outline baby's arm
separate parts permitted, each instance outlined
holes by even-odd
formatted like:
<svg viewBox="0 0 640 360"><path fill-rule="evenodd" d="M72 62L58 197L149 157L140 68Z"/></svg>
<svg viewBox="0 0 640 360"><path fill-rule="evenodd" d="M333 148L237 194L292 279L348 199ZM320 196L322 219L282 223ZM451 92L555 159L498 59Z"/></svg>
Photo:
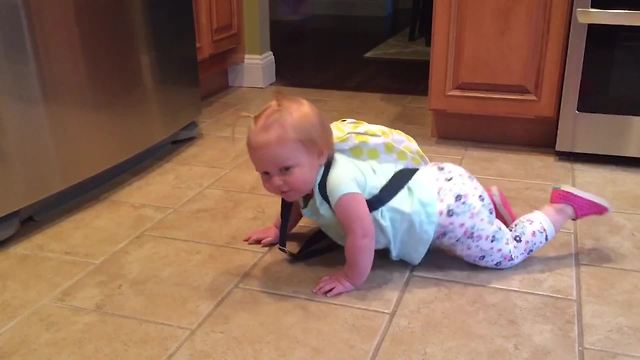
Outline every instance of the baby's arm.
<svg viewBox="0 0 640 360"><path fill-rule="evenodd" d="M375 248L375 233L372 218L363 195L359 193L349 193L340 197L334 207L336 217L342 226L346 234L345 251L346 263L343 271L322 278L314 290L318 294L331 296L352 290L365 282L372 268Z"/></svg>
<svg viewBox="0 0 640 360"><path fill-rule="evenodd" d="M273 225L253 231L243 240L251 244L259 244L263 246L270 246L278 243L280 224L280 219L279 217L274 221ZM302 217L300 206L298 202L294 202L293 204L288 226L287 232L289 232L298 224Z"/></svg>

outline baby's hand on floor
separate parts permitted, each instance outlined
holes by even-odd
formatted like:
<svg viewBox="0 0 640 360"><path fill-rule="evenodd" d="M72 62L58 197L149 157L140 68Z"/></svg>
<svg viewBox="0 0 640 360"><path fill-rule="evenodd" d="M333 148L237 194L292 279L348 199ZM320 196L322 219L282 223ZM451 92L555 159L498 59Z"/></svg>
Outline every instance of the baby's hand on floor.
<svg viewBox="0 0 640 360"><path fill-rule="evenodd" d="M343 272L339 272L334 274L325 276L321 278L316 286L313 291L316 295L324 295L330 297L351 291L355 289L355 288L349 281L346 277Z"/></svg>
<svg viewBox="0 0 640 360"><path fill-rule="evenodd" d="M279 229L272 225L261 229L256 230L249 234L244 240L250 244L259 244L264 247L273 245L278 243L279 233Z"/></svg>

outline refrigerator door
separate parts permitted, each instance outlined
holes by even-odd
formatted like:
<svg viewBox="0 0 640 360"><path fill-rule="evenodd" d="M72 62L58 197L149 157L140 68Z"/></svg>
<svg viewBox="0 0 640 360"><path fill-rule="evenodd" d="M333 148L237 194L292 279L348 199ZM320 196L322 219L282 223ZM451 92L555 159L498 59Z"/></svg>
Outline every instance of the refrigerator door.
<svg viewBox="0 0 640 360"><path fill-rule="evenodd" d="M192 2L168 0L0 0L0 217L26 206L88 178L125 160L166 138L196 118L200 111Z"/></svg>

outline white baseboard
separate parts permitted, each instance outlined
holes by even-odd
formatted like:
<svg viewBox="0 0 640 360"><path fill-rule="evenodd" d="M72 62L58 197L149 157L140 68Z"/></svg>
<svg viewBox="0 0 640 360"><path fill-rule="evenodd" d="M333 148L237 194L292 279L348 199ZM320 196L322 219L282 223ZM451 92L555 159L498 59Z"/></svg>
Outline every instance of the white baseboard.
<svg viewBox="0 0 640 360"><path fill-rule="evenodd" d="M245 55L244 63L230 67L228 70L229 86L245 87L255 87L264 88L275 82L275 60L272 52L270 51L260 55Z"/></svg>

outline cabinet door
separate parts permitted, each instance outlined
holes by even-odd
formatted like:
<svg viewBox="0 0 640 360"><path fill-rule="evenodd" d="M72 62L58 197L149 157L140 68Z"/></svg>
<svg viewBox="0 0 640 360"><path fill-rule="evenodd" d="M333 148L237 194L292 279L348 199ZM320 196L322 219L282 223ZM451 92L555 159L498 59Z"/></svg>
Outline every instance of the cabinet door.
<svg viewBox="0 0 640 360"><path fill-rule="evenodd" d="M459 113L527 117L557 117L571 0L434 0L433 32L430 75L430 109Z"/></svg>
<svg viewBox="0 0 640 360"><path fill-rule="evenodd" d="M239 45L240 43L239 27L238 0L210 0L211 44L212 54L223 52Z"/></svg>
<svg viewBox="0 0 640 360"><path fill-rule="evenodd" d="M197 56L199 61L201 61L207 58L211 55L212 51L211 33L210 13L210 0L192 0L194 15L194 19L196 39Z"/></svg>

